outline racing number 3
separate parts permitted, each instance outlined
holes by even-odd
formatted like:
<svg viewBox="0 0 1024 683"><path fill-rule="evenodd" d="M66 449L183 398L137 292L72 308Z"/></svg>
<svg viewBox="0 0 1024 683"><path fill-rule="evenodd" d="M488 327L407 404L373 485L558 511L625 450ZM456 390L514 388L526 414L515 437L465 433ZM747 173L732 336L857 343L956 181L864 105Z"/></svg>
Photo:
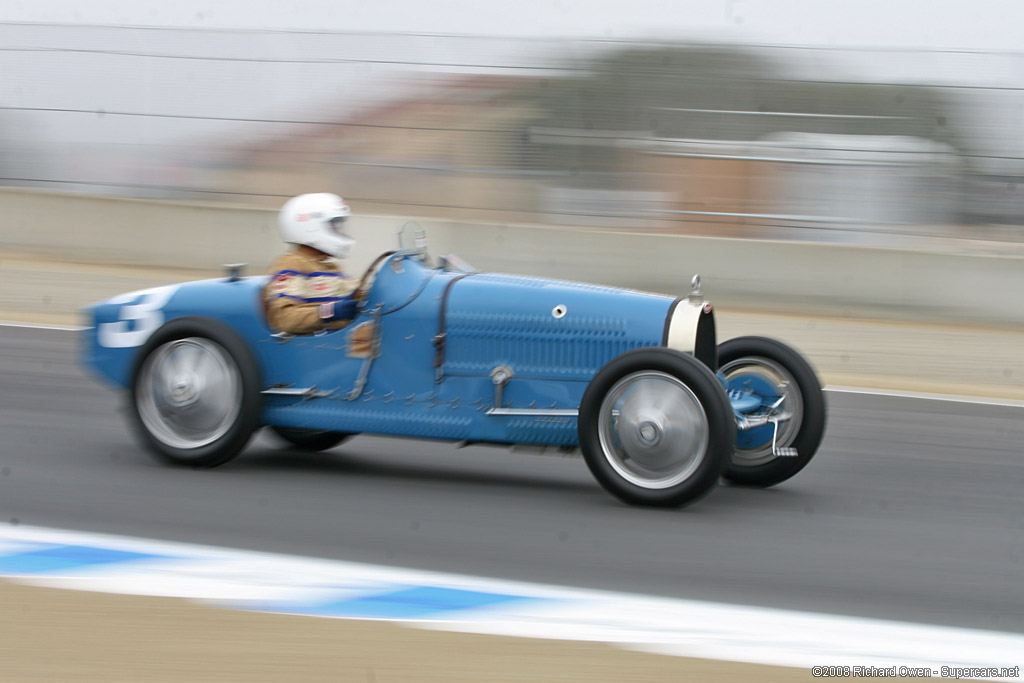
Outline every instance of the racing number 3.
<svg viewBox="0 0 1024 683"><path fill-rule="evenodd" d="M177 284L137 291L112 298L106 303L115 304L123 304L118 315L118 322L100 323L97 329L97 340L100 346L112 348L127 348L141 346L164 322L163 306L168 302L177 289Z"/></svg>

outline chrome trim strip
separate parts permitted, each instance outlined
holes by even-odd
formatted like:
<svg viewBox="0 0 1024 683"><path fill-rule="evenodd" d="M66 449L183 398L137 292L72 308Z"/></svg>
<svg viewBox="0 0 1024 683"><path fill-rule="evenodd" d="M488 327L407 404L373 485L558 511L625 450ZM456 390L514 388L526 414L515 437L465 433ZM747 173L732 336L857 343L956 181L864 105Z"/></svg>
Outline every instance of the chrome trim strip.
<svg viewBox="0 0 1024 683"><path fill-rule="evenodd" d="M316 386L305 388L283 387L272 387L261 391L261 395L280 396L302 398L322 398L330 395L329 392L318 391Z"/></svg>
<svg viewBox="0 0 1024 683"><path fill-rule="evenodd" d="M567 417L578 417L578 409L542 409L520 408L489 408L486 412L487 415L502 416L544 416Z"/></svg>

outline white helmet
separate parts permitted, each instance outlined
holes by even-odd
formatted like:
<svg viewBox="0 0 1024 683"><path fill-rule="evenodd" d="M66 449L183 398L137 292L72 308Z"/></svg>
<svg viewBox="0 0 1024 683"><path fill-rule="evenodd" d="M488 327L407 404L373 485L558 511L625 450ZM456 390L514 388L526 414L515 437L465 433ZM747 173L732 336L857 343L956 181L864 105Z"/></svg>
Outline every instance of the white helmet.
<svg viewBox="0 0 1024 683"><path fill-rule="evenodd" d="M282 240L288 243L310 246L337 258L345 258L355 242L345 231L344 224L352 212L340 196L328 193L312 193L294 197L286 202L279 213L279 230Z"/></svg>

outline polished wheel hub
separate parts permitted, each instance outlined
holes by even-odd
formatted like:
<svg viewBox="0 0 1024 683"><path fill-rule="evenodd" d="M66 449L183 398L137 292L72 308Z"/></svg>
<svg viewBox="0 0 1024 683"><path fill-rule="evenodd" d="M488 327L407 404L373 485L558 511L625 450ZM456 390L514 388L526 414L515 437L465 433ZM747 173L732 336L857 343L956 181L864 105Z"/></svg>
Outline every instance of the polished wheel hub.
<svg viewBox="0 0 1024 683"><path fill-rule="evenodd" d="M661 440L662 430L661 426L654 422L648 421L641 424L638 431L640 440L644 446L651 447L656 446Z"/></svg>
<svg viewBox="0 0 1024 683"><path fill-rule="evenodd" d="M672 375L655 371L644 371L626 376L613 386L603 402L599 416L599 436L605 459L618 474L631 483L649 489L669 488L686 480L697 470L707 451L709 438L709 427L704 409L691 389Z"/></svg>
<svg viewBox="0 0 1024 683"><path fill-rule="evenodd" d="M175 406L182 407L194 403L197 399L201 390L199 386L200 378L190 374L183 374L176 377L173 381L169 389L169 395L171 400Z"/></svg>

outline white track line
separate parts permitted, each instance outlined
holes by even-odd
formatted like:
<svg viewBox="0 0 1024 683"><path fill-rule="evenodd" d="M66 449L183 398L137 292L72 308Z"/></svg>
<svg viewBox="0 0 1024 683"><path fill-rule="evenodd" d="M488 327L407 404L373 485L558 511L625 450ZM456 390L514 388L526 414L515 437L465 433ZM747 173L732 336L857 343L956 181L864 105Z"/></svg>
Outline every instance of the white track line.
<svg viewBox="0 0 1024 683"><path fill-rule="evenodd" d="M823 391L835 393L842 393L903 398L973 404L1003 407L1024 408L1024 401L1009 399L993 399L969 397L955 395L908 391L872 389L838 386L826 386Z"/></svg>
<svg viewBox="0 0 1024 683"><path fill-rule="evenodd" d="M925 667L939 676L943 667L1012 667L1020 665L1024 646L1023 634L950 627L574 588L277 554L33 527L0 526L0 566L11 558L39 556L59 563L34 567L24 561L5 572L23 583L93 591L187 598L245 610L332 617L367 618L341 612L317 612L318 608L385 599L390 607L406 593L505 596L513 600L483 604L451 604L439 615L385 613L370 616L421 628L527 637L609 642L627 648L670 655L808 668L817 665L860 667ZM108 553L142 553L146 556L88 564L89 560ZM58 561L76 556L85 558L86 566L76 567ZM1007 680L1020 680L1019 670Z"/></svg>
<svg viewBox="0 0 1024 683"><path fill-rule="evenodd" d="M88 328L82 326L60 325L49 325L30 323L24 323L9 321L0 321L0 327L26 328L35 329L79 332Z"/></svg>

